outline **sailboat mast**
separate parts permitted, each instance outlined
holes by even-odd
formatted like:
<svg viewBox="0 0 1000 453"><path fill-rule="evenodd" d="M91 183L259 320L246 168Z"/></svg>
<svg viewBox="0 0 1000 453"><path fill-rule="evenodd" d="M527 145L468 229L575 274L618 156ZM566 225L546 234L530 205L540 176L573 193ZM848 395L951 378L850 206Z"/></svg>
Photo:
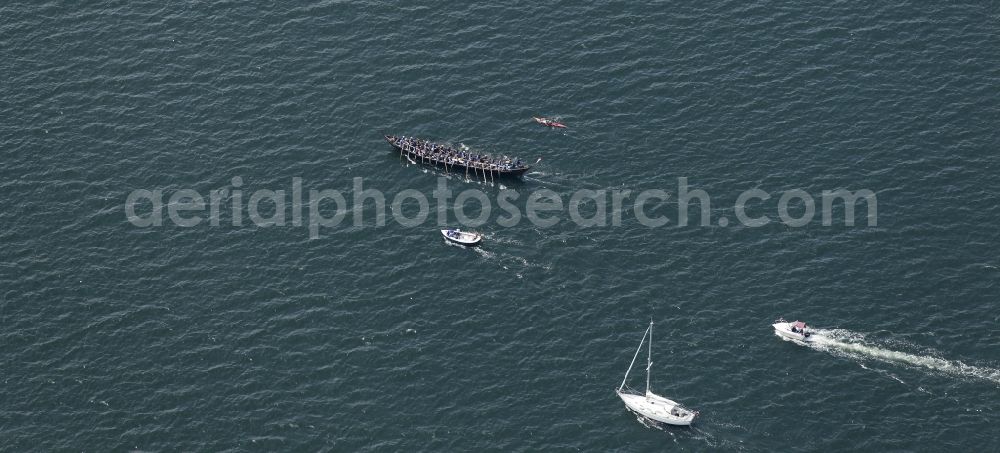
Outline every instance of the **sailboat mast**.
<svg viewBox="0 0 1000 453"><path fill-rule="evenodd" d="M649 394L650 380L650 371L652 363L651 360L652 336L653 321L651 319L650 325L648 329L649 333L649 343L648 347L647 368L646 393Z"/></svg>
<svg viewBox="0 0 1000 453"><path fill-rule="evenodd" d="M646 338L646 336L649 332L648 328L644 334L631 363L626 373L622 383L618 390L620 392L624 387L627 381L628 376L638 356L641 351L642 346Z"/></svg>

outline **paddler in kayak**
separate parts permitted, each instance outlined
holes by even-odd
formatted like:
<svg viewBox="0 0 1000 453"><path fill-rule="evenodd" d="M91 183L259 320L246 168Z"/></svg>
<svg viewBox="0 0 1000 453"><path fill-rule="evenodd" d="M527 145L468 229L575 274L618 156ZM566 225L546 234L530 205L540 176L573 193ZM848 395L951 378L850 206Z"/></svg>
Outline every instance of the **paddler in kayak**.
<svg viewBox="0 0 1000 453"><path fill-rule="evenodd" d="M545 126L557 128L564 128L568 127L564 124L554 120L543 117L532 117L538 123Z"/></svg>

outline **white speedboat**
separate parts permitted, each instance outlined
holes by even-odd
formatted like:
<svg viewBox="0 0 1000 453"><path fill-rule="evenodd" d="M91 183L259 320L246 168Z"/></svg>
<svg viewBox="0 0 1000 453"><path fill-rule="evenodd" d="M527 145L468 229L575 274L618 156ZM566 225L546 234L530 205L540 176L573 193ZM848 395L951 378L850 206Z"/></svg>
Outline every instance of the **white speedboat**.
<svg viewBox="0 0 1000 453"><path fill-rule="evenodd" d="M808 342L813 340L811 329L802 321L787 322L782 319L778 319L772 326L774 328L775 334L781 337L802 342Z"/></svg>
<svg viewBox="0 0 1000 453"><path fill-rule="evenodd" d="M446 239L452 242L468 246L478 245L482 240L482 235L474 232L464 232L458 229L444 229L440 232Z"/></svg>
<svg viewBox="0 0 1000 453"><path fill-rule="evenodd" d="M652 321L646 331L621 385L616 391L617 395L622 399L628 409L648 419L665 424L683 426L690 426L699 412L685 408L679 403L654 393L649 388L651 363ZM649 349L647 361L647 376L645 393L625 391L625 383L645 340L647 335L649 336Z"/></svg>

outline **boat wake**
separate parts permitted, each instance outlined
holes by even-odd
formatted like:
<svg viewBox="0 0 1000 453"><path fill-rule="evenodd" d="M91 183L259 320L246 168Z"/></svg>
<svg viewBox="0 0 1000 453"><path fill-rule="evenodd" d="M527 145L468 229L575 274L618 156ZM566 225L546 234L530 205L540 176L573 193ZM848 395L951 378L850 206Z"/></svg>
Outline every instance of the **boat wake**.
<svg viewBox="0 0 1000 453"><path fill-rule="evenodd" d="M516 239L512 239L506 236L497 234L492 232L488 232L483 234L485 239L491 243L510 244L519 246L524 245L522 241Z"/></svg>
<svg viewBox="0 0 1000 453"><path fill-rule="evenodd" d="M508 253L494 251L482 246L470 247L444 240L445 245L473 252L480 256L484 260L492 262L499 266L504 270L514 272L515 276L520 279L527 273L536 270L550 271L552 268L551 264L542 264L534 263L520 256ZM492 234L488 233L484 236L490 242L494 242L513 244L520 244L515 240L497 240Z"/></svg>
<svg viewBox="0 0 1000 453"><path fill-rule="evenodd" d="M518 279L524 278L525 273L533 272L537 270L547 271L551 270L551 265L546 265L534 263L520 256L508 253L501 253L489 251L478 247L477 252L485 259L494 262L504 270L513 272Z"/></svg>
<svg viewBox="0 0 1000 453"><path fill-rule="evenodd" d="M906 365L915 368L920 368L959 377L979 379L1000 384L1000 369L969 365L960 361L946 359L929 355L909 353L881 347L868 339L862 334L842 329L818 329L813 332L812 342L806 343L801 343L814 349L828 352L854 359L862 362L868 360L877 360L885 363Z"/></svg>

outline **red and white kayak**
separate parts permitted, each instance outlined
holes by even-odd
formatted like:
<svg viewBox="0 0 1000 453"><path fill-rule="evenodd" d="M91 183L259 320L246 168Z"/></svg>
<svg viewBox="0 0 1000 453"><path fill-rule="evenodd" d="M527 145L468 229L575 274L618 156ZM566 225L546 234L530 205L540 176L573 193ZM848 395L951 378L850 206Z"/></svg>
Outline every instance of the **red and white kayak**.
<svg viewBox="0 0 1000 453"><path fill-rule="evenodd" d="M554 120L543 117L533 117L534 121L542 125L555 128L568 128L565 124L558 122Z"/></svg>

